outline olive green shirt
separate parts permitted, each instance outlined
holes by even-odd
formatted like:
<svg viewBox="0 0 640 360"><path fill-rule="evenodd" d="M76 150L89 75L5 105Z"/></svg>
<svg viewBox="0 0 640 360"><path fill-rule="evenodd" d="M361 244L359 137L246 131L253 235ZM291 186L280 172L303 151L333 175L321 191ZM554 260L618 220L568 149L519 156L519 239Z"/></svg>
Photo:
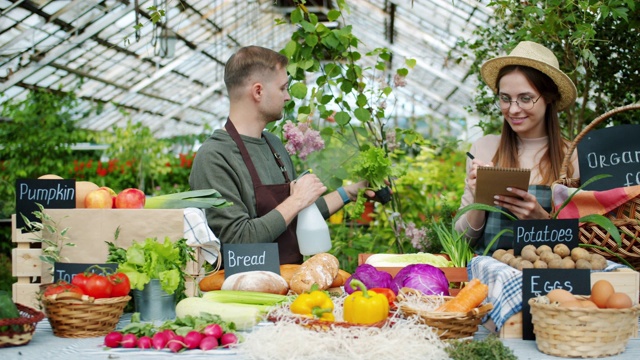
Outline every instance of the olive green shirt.
<svg viewBox="0 0 640 360"><path fill-rule="evenodd" d="M253 182L237 145L226 131L220 129L215 131L198 150L192 166L189 183L192 190L209 189L216 189L226 201L234 203L231 207L206 209L206 213L209 226L222 243L263 243L274 242L285 230L287 225L280 212L273 210L258 218ZM292 161L280 139L273 134L265 131L261 139L240 135L246 147L262 183L268 185L285 183L285 178L264 138L268 138L276 153L280 155L290 180L294 180L296 175ZM316 203L326 219L329 215L325 200L321 197Z"/></svg>

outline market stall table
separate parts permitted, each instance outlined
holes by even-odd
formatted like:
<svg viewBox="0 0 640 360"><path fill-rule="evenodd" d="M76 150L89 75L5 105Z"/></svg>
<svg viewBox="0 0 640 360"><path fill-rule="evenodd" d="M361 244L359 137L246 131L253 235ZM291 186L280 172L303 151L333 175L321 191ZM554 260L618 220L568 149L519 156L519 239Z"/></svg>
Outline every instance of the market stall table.
<svg viewBox="0 0 640 360"><path fill-rule="evenodd" d="M172 353L167 350L160 351L152 350L126 349L115 349L105 350L102 344L103 337L78 339L55 337L46 318L38 324L33 338L28 345L8 348L0 348L0 356L3 360L26 359L67 360L106 359L162 359L166 358L187 359L243 360L247 358L234 349L222 349L205 352L198 350L193 350L177 354ZM515 339L502 339L503 343L513 350L518 359L530 360L562 359L558 357L548 356L538 351L536 347L535 341L527 341ZM617 356L598 358L601 359L632 360L640 359L640 337L630 339L625 352ZM488 335L489 331L481 327L473 338L482 339ZM124 314L117 328L121 328L129 322L130 314ZM266 323L257 326L271 326Z"/></svg>

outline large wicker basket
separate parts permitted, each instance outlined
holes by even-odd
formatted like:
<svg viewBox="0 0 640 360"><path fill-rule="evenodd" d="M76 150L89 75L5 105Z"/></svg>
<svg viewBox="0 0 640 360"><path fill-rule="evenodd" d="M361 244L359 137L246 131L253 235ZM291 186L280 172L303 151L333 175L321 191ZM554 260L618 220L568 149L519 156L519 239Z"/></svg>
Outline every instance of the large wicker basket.
<svg viewBox="0 0 640 360"><path fill-rule="evenodd" d="M613 211L604 215L610 219L619 230L622 240L620 247L609 233L599 226L593 223L581 223L579 227L579 239L581 243L603 247L612 253L589 247L588 250L597 253L614 262L620 262L618 256L631 264L636 270L640 270L640 198L636 197L620 206ZM560 178L556 183L576 188L580 186L580 179L567 178L567 171L571 160L571 156L580 140L590 131L603 121L621 112L640 109L640 104L632 104L613 109L603 114L595 119L579 133L569 147L562 164Z"/></svg>
<svg viewBox="0 0 640 360"><path fill-rule="evenodd" d="M592 358L615 355L624 352L629 339L637 329L639 305L626 309L571 308L560 307L555 304L550 304L538 301L538 298L531 298L529 302L532 321L537 346L540 351L546 354L562 357L585 358Z"/></svg>
<svg viewBox="0 0 640 360"><path fill-rule="evenodd" d="M55 336L69 338L78 338L97 337L105 335L114 330L119 321L124 309L131 297L127 296L110 298L94 299L85 295L80 297L73 293L63 293L61 297L53 296L45 297L42 301L43 306L52 328Z"/></svg>
<svg viewBox="0 0 640 360"><path fill-rule="evenodd" d="M481 305L466 313L426 311L415 307L409 302L404 301L406 294L400 293L398 296L399 302L398 309L406 316L410 316L417 315L421 322L434 328L441 339L459 339L473 336L477 331L482 319L494 306L490 303L486 303ZM437 296L417 295L428 302ZM437 297L442 298L446 301L453 299L453 297L447 296ZM417 296L413 294L410 296Z"/></svg>
<svg viewBox="0 0 640 360"><path fill-rule="evenodd" d="M44 318L44 314L41 312L26 306L19 304L15 304L20 314L20 317L12 319L4 319L0 320L0 348L14 346L25 345L29 343L33 336L37 323Z"/></svg>

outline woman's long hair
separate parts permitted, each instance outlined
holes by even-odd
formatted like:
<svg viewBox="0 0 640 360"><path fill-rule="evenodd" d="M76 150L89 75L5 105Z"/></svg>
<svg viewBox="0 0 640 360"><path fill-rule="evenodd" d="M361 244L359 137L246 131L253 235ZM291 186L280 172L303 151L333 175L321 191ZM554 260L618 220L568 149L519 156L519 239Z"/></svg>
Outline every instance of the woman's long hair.
<svg viewBox="0 0 640 360"><path fill-rule="evenodd" d="M559 178L562 164L569 142L562 137L556 104L560 97L558 88L551 78L538 70L530 67L518 65L507 65L500 70L496 82L496 86L499 91L499 82L502 77L509 73L517 71L521 72L535 89L539 91L547 105L545 111L545 128L549 139L548 146L538 165L542 180L541 185L550 185ZM519 168L518 153L518 137L507 121L503 121L502 135L498 149L492 160L497 167ZM566 176L571 177L573 169L570 163Z"/></svg>

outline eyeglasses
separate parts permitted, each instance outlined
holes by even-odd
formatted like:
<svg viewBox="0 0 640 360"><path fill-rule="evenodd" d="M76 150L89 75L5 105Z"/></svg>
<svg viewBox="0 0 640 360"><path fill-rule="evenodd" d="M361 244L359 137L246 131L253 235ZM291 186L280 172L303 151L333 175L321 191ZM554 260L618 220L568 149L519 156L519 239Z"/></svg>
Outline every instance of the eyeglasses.
<svg viewBox="0 0 640 360"><path fill-rule="evenodd" d="M511 106L511 104L515 102L522 110L528 110L532 109L537 102L538 102L542 95L540 95L537 99L533 100L532 96L524 95L520 96L515 100L511 100L510 96L503 95L499 95L496 104L497 107L503 110L508 110Z"/></svg>

